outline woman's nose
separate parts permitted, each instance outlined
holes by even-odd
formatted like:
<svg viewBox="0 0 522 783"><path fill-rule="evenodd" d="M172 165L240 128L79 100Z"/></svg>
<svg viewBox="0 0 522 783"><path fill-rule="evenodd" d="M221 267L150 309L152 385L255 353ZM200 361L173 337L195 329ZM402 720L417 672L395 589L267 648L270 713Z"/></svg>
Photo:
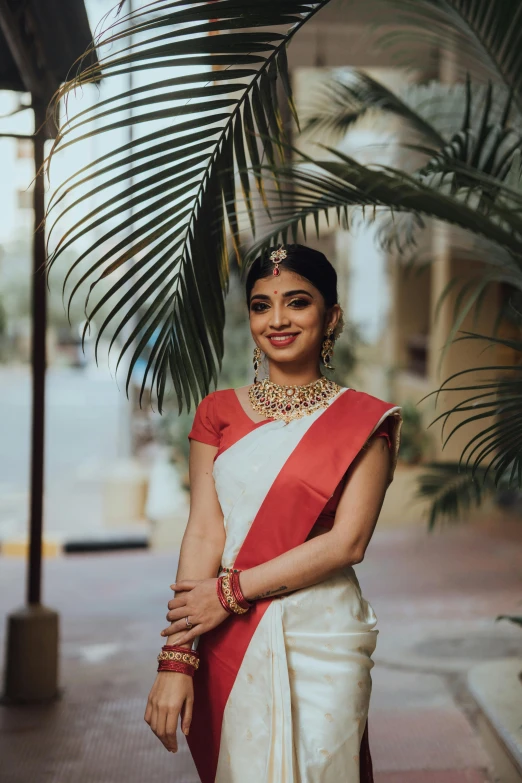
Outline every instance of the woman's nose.
<svg viewBox="0 0 522 783"><path fill-rule="evenodd" d="M276 305L272 308L271 315L271 326L280 328L282 326L286 326L290 323L290 319L285 311L284 307Z"/></svg>

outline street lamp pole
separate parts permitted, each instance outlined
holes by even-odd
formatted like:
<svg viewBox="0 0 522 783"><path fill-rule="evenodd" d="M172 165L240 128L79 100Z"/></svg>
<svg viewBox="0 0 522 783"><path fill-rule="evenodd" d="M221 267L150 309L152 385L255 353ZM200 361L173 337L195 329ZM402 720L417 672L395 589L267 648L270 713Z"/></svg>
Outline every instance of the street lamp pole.
<svg viewBox="0 0 522 783"><path fill-rule="evenodd" d="M43 168L44 162L46 107L37 101L34 105L35 121L34 150L35 180L33 194L34 216L32 293L32 449L30 491L30 536L29 559L27 579L27 604L32 605L40 604L41 599L43 505L44 491L45 397L47 309L46 272L46 244L43 223L45 216L45 197Z"/></svg>
<svg viewBox="0 0 522 783"><path fill-rule="evenodd" d="M44 505L45 399L47 303L45 231L43 225L45 214L45 195L43 167L47 134L46 123L46 102L33 94L33 106L35 121L35 132L33 136L35 175L33 196L34 214L32 296L32 406L29 557L27 575L26 605L11 613L8 618L4 688L1 701L5 703L28 703L49 701L58 698L59 624L59 613L41 604L43 517ZM38 649L38 656L27 655L27 650Z"/></svg>

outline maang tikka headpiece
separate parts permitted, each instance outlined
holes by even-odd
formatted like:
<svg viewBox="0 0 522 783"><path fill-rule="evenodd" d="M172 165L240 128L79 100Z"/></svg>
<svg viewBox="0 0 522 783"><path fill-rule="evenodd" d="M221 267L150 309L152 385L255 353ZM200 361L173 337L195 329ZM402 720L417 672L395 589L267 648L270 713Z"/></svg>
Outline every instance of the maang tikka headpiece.
<svg viewBox="0 0 522 783"><path fill-rule="evenodd" d="M273 251L270 255L270 259L274 264L273 273L274 277L280 275L279 263L287 257L287 252L282 245L278 249Z"/></svg>

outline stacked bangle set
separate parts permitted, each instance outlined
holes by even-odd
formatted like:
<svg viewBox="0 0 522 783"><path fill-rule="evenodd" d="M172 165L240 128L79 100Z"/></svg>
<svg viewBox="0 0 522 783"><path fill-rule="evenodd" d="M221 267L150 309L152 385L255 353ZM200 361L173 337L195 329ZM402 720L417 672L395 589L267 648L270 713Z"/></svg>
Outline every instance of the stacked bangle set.
<svg viewBox="0 0 522 783"><path fill-rule="evenodd" d="M218 578L216 587L219 600L224 609L230 614L245 614L250 608L252 604L246 600L242 593L239 581L239 577L240 571L236 569L222 569L226 572Z"/></svg>
<svg viewBox="0 0 522 783"><path fill-rule="evenodd" d="M252 603L246 600L241 590L239 579L240 570L236 569L223 568L224 574L217 578L216 588L219 600L224 609L230 614L243 615L251 608ZM171 671L183 673L193 677L200 664L200 654L195 650L190 650L180 646L167 644L162 647L161 653L157 656L158 664L157 671Z"/></svg>
<svg viewBox="0 0 522 783"><path fill-rule="evenodd" d="M199 667L200 661L200 657L197 651L174 645L163 645L161 653L157 656L158 662L158 667L157 671L171 671L183 673L193 677L195 672Z"/></svg>

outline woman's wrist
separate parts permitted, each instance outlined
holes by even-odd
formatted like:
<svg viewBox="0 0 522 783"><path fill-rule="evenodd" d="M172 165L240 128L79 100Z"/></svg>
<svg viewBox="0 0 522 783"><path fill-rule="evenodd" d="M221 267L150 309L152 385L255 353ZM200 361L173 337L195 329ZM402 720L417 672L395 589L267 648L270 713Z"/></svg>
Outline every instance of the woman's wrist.
<svg viewBox="0 0 522 783"><path fill-rule="evenodd" d="M180 644L175 641L177 635L178 637L179 635L180 634L175 634L166 638L165 639L165 644L169 645L173 645L177 644L177 646L182 647L183 647L189 650L192 649L192 642L187 642Z"/></svg>
<svg viewBox="0 0 522 783"><path fill-rule="evenodd" d="M248 569L240 573L240 584L242 592L247 601L254 601L272 597L288 592L288 588L285 584L275 588L264 589L258 584L256 584L255 574L252 574L252 570Z"/></svg>
<svg viewBox="0 0 522 783"><path fill-rule="evenodd" d="M249 611L251 604L245 597L242 591L239 580L240 572L238 569L226 569L226 573L218 577L216 584L216 590L219 601L225 612L230 615L235 614L241 615Z"/></svg>

